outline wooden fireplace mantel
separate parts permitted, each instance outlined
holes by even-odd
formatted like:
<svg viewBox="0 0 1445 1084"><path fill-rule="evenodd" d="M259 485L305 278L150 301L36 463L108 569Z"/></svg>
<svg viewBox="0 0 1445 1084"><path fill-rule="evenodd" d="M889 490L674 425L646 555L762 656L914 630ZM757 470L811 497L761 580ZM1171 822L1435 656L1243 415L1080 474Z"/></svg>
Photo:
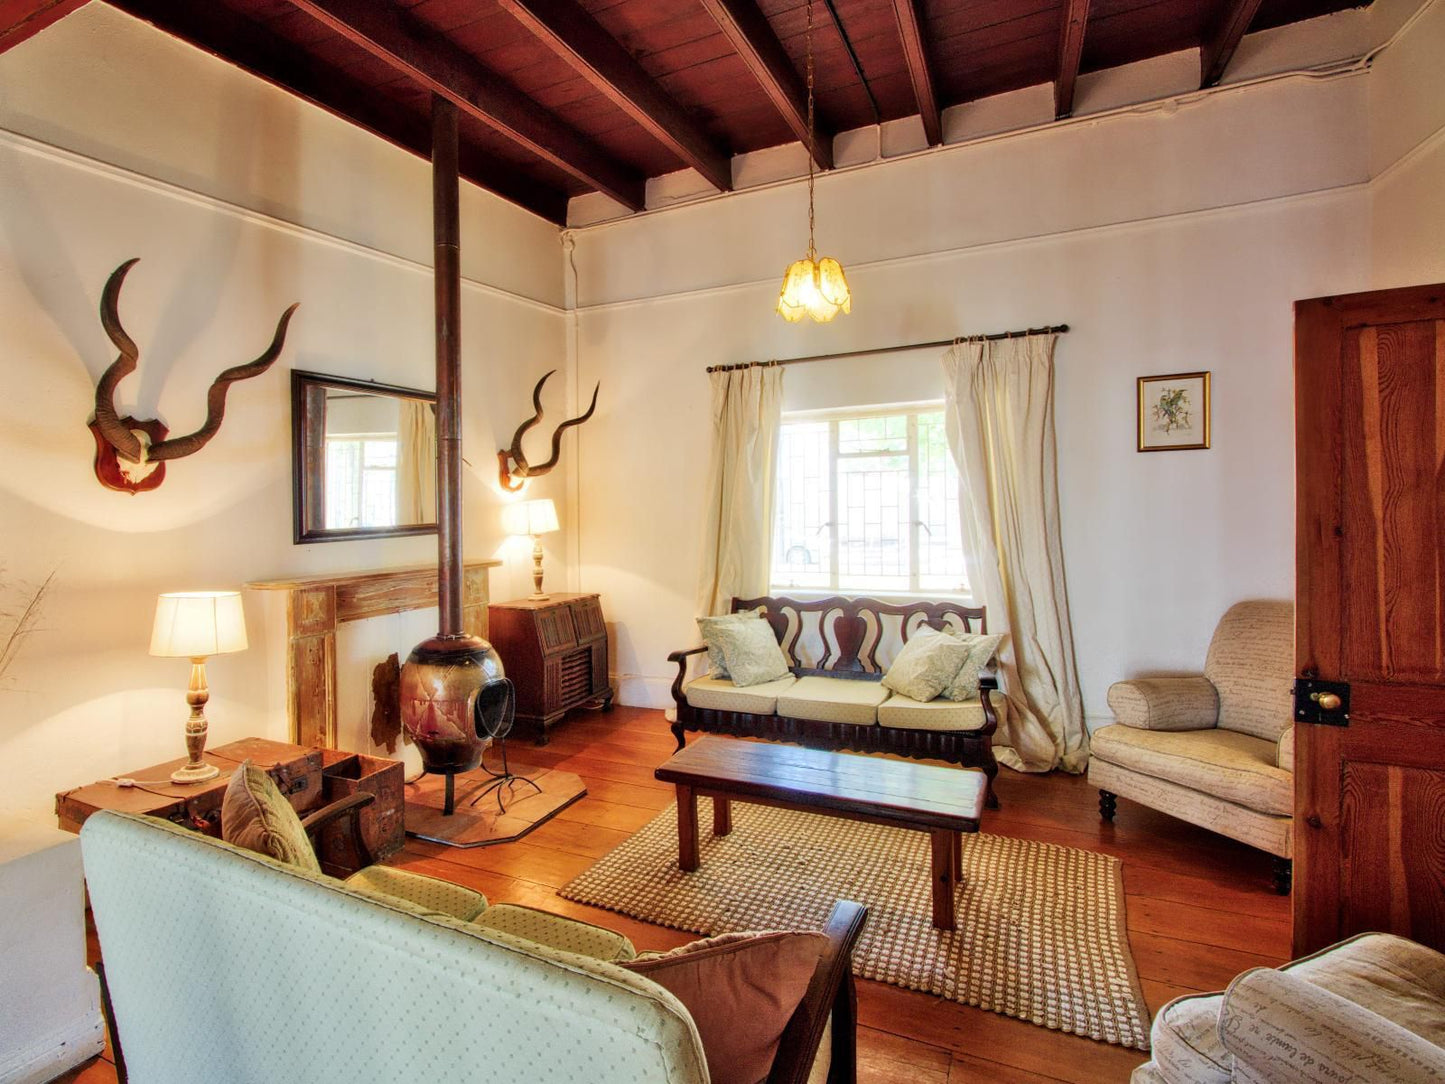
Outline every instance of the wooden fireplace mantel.
<svg viewBox="0 0 1445 1084"><path fill-rule="evenodd" d="M438 605L438 567L431 565L282 578L246 583L247 589L286 592L287 655L286 660L288 714L292 743L305 746L337 748L336 629L342 623ZM487 630L490 569L502 565L497 559L464 561L463 610L465 632L485 638Z"/></svg>

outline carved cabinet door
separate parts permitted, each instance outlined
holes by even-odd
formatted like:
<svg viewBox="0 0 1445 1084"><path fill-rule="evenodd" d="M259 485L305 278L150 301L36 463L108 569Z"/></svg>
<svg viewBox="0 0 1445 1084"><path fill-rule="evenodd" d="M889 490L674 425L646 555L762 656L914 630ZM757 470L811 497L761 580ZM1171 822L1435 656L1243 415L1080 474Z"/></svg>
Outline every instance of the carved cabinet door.
<svg viewBox="0 0 1445 1084"><path fill-rule="evenodd" d="M1445 949L1445 288L1444 284L1308 300L1296 303L1297 634L1294 948L1301 955L1363 930L1390 931Z"/></svg>

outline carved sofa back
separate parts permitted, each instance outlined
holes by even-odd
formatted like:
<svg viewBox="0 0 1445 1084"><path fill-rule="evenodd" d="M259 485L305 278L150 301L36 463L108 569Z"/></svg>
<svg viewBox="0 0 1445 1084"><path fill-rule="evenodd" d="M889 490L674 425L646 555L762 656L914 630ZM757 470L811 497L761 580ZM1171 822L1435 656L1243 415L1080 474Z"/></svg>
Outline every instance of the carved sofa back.
<svg viewBox="0 0 1445 1084"><path fill-rule="evenodd" d="M772 627L795 675L880 680L906 642L923 624L954 633L986 633L986 609L949 602L918 602L894 603L866 597L853 598L839 597L805 600L782 596L762 596L752 599L732 599L732 612L760 611Z"/></svg>

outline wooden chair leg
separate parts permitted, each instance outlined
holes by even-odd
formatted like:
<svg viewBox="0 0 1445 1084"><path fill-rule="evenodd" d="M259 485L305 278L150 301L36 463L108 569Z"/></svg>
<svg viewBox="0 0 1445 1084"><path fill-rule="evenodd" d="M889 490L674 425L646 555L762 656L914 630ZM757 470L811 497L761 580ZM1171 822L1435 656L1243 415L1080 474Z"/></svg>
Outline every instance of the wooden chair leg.
<svg viewBox="0 0 1445 1084"><path fill-rule="evenodd" d="M115 1069L117 1084L128 1084L128 1075L125 1060L116 1023L113 1006L102 960L96 960L92 966L99 982L103 1020L108 1032Z"/></svg>

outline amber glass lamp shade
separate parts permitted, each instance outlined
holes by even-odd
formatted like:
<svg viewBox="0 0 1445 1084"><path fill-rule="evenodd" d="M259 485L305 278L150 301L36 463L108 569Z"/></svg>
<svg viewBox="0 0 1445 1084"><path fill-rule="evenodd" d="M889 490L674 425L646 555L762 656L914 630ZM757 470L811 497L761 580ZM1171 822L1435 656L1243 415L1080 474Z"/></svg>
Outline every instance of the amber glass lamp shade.
<svg viewBox="0 0 1445 1084"><path fill-rule="evenodd" d="M788 322L798 322L806 315L816 322L828 322L840 312L847 314L851 312L851 294L841 265L834 258L822 257L815 260L809 256L790 265L786 271L776 310Z"/></svg>

